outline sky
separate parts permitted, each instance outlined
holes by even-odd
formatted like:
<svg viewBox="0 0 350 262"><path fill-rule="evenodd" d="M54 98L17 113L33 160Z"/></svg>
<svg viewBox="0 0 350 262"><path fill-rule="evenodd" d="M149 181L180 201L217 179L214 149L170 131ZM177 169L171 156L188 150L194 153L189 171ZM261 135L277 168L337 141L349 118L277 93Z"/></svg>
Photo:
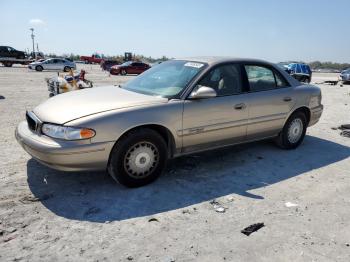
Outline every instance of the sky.
<svg viewBox="0 0 350 262"><path fill-rule="evenodd" d="M90 55L96 52L108 55L121 55L127 52L155 57L165 56L170 57L206 56L212 55L257 58L274 62L295 60L308 62L317 60L321 61L350 62L350 0L295 0L291 1L277 0L168 0L91 1L74 1L0 0L0 45L11 46L19 50L32 49L29 27L35 29L35 40L39 45L39 49L45 53Z"/></svg>

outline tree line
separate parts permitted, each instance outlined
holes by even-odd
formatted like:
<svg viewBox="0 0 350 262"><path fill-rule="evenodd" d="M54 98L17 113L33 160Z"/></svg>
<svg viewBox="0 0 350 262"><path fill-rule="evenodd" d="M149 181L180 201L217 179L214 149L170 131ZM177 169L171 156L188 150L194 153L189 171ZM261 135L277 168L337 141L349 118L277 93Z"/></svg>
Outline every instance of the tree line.
<svg viewBox="0 0 350 262"><path fill-rule="evenodd" d="M143 61L151 63L162 62L170 59L169 57L163 56L159 58L154 58L150 56L146 57L147 56L134 54L132 56L132 60L137 61ZM79 61L81 55L73 54L74 53L68 54L57 55L54 53L49 53L44 55L47 57L55 58L58 57L63 57L68 58L73 61ZM114 60L119 62L123 62L124 60L124 55L118 55L112 56L101 54L99 54L101 57L107 60Z"/></svg>

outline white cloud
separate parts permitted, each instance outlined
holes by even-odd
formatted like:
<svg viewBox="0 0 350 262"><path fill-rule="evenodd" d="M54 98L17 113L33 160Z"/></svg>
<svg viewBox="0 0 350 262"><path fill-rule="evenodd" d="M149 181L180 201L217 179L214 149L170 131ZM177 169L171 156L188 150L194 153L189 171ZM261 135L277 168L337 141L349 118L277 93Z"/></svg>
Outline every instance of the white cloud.
<svg viewBox="0 0 350 262"><path fill-rule="evenodd" d="M34 18L35 19L30 19L29 22L31 25L45 25L45 23L42 19Z"/></svg>

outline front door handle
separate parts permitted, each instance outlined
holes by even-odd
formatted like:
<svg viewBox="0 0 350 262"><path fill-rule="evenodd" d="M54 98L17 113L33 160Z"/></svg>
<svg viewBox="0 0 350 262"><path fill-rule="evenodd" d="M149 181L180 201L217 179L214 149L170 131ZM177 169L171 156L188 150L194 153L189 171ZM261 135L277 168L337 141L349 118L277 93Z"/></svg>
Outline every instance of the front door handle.
<svg viewBox="0 0 350 262"><path fill-rule="evenodd" d="M288 102L292 100L292 98L290 97L285 97L284 96L283 101Z"/></svg>
<svg viewBox="0 0 350 262"><path fill-rule="evenodd" d="M239 103L241 104L237 104L233 107L237 110L241 110L245 108L247 106L243 103Z"/></svg>

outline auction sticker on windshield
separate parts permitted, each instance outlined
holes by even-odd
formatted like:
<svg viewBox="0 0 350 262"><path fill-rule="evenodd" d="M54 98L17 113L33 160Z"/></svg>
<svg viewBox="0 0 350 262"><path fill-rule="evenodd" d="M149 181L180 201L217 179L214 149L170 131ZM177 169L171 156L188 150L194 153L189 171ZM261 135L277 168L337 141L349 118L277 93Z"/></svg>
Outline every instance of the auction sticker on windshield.
<svg viewBox="0 0 350 262"><path fill-rule="evenodd" d="M193 62L186 62L188 63L184 64L184 66L197 68L201 68L204 64Z"/></svg>

